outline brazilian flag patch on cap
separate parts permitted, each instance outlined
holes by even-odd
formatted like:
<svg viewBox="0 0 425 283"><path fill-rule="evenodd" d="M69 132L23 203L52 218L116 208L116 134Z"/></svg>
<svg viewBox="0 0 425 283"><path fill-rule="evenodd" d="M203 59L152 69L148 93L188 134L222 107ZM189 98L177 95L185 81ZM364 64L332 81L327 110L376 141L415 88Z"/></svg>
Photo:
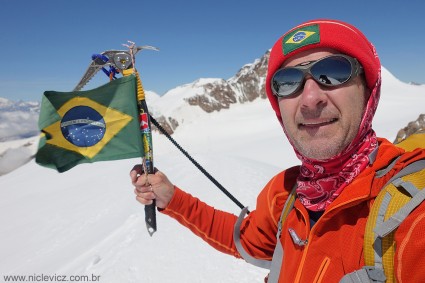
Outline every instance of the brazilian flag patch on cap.
<svg viewBox="0 0 425 283"><path fill-rule="evenodd" d="M319 27L316 23L315 25L301 27L284 36L282 44L283 48L283 54L286 55L295 50L302 47L310 44L319 43L320 41L320 36Z"/></svg>

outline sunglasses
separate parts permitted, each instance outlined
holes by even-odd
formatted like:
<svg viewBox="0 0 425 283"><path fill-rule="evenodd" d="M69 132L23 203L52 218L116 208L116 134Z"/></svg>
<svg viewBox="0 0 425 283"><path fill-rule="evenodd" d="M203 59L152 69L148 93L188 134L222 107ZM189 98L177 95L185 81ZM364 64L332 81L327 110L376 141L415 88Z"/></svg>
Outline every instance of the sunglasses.
<svg viewBox="0 0 425 283"><path fill-rule="evenodd" d="M333 55L327 56L318 60L305 62L293 67L285 67L276 71L271 80L271 87L274 94L278 97L288 97L295 94L303 87L306 75L309 74L318 84L328 87L336 87L348 82L351 78L355 77L363 72L363 69L357 59L341 54L337 54Z"/></svg>

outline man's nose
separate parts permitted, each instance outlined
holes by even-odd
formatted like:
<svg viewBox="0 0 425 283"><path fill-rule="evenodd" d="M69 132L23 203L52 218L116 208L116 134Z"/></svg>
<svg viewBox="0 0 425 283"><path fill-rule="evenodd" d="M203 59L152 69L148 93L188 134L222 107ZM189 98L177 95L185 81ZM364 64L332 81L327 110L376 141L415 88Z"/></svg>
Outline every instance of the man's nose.
<svg viewBox="0 0 425 283"><path fill-rule="evenodd" d="M300 101L301 107L305 108L309 108L313 109L325 103L327 99L327 95L326 95L325 91L322 90L319 84L312 77L308 76L307 76L305 80L304 86L300 95Z"/></svg>

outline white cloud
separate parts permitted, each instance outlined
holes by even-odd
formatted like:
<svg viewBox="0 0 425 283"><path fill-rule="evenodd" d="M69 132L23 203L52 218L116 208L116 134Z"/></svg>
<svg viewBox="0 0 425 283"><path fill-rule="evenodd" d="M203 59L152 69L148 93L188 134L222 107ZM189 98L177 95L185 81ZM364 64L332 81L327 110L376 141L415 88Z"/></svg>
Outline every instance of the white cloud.
<svg viewBox="0 0 425 283"><path fill-rule="evenodd" d="M38 113L19 111L12 112L0 112L0 141L2 141L20 138L24 138L32 136L38 135Z"/></svg>

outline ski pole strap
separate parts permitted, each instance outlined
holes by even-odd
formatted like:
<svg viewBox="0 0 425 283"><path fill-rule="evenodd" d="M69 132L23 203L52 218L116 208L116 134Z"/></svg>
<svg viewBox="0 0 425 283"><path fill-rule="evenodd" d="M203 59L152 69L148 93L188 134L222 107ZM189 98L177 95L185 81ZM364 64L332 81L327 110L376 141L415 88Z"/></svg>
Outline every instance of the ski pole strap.
<svg viewBox="0 0 425 283"><path fill-rule="evenodd" d="M236 248L243 259L249 263L261 268L270 269L271 265L271 261L267 260L263 260L252 257L243 247L240 240L240 227L244 218L247 213L248 209L247 207L246 207L242 209L242 210L234 226L233 236Z"/></svg>
<svg viewBox="0 0 425 283"><path fill-rule="evenodd" d="M157 127L159 131L163 134L178 148L180 152L188 158L206 177L213 183L229 198L239 207L244 210L245 206L228 191L211 175L195 160L194 160L192 156L177 143L171 136L159 123L155 118L150 115L150 121ZM249 214L249 210L247 210L247 214Z"/></svg>
<svg viewBox="0 0 425 283"><path fill-rule="evenodd" d="M283 224L288 216L294 205L296 197L296 192L297 184L295 183L283 207L278 223L277 227L276 240L276 244L271 261L267 260L256 259L249 254L243 247L241 243L240 235L241 225L246 213L247 208L244 208L238 218L234 227L233 236L236 248L243 259L249 263L259 267L264 268L270 269L267 282L270 283L277 283L279 279L284 255L284 250L280 240L282 231Z"/></svg>

